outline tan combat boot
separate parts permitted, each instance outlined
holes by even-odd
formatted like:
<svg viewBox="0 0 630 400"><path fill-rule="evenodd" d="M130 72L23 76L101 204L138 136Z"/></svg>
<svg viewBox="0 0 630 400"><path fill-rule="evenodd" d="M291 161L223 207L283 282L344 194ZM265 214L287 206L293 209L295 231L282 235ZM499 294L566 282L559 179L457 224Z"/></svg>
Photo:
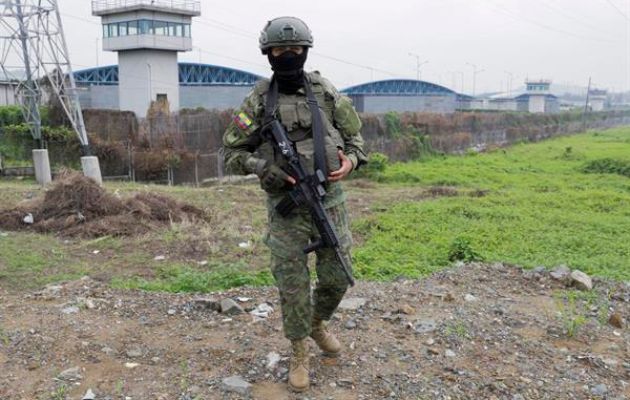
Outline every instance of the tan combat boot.
<svg viewBox="0 0 630 400"><path fill-rule="evenodd" d="M312 331L311 336L325 355L332 357L336 356L340 353L341 349L341 345L335 336L327 330L327 327L325 322L314 317L312 324Z"/></svg>
<svg viewBox="0 0 630 400"><path fill-rule="evenodd" d="M309 376L309 356L305 339L292 341L292 355L290 361L288 382L290 387L293 391L300 392L306 391L309 387L310 383Z"/></svg>

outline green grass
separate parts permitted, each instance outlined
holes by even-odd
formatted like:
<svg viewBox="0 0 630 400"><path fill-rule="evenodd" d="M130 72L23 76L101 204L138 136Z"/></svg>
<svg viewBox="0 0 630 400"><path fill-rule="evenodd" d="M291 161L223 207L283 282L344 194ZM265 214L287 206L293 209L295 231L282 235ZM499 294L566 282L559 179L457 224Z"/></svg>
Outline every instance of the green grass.
<svg viewBox="0 0 630 400"><path fill-rule="evenodd" d="M369 279L390 279L399 276L420 277L451 264L457 254L487 261L500 261L531 267L541 265L552 267L563 263L591 274L626 280L630 278L630 179L613 170L611 174L583 173L584 168L595 160L606 159L606 165L624 165L630 161L630 129L623 128L556 139L536 144L521 144L509 149L478 155L438 157L421 162L391 164L378 176L378 180L389 185L448 185L467 190L481 189L490 191L487 196L478 198L462 196L396 204L376 217L357 221L354 228L363 232L366 238L364 245L356 250L354 255L358 276Z"/></svg>
<svg viewBox="0 0 630 400"><path fill-rule="evenodd" d="M201 269L192 267L186 264L177 263L163 265L159 268L154 279L148 280L140 278L122 279L114 279L112 283L113 287L128 289L138 289L150 291L161 291L177 293L182 292L198 292L203 293L244 286L267 286L273 284L273 279L267 270L259 271L253 271L243 264L228 265L224 264L210 264Z"/></svg>

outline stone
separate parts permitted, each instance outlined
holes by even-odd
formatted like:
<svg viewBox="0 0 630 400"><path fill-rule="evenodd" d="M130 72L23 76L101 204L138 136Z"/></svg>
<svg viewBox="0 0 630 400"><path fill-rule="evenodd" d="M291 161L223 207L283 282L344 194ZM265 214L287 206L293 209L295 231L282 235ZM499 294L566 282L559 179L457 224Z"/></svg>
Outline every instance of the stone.
<svg viewBox="0 0 630 400"><path fill-rule="evenodd" d="M267 354L266 359L267 360L266 367L269 370L274 371L277 366L280 360L280 355L275 352L271 352Z"/></svg>
<svg viewBox="0 0 630 400"><path fill-rule="evenodd" d="M79 312L79 308L76 306L69 306L64 308L60 311L64 314L68 314L66 315L73 314L74 314Z"/></svg>
<svg viewBox="0 0 630 400"><path fill-rule="evenodd" d="M110 355L116 352L115 351L115 350L107 346L106 346L102 348L101 347L101 351L106 354Z"/></svg>
<svg viewBox="0 0 630 400"><path fill-rule="evenodd" d="M72 367L74 368L67 369L60 373L58 376L59 379L69 381L76 381L82 379L82 377L80 373L80 368L78 367Z"/></svg>
<svg viewBox="0 0 630 400"><path fill-rule="evenodd" d="M414 327L415 332L418 333L422 334L431 332L437 329L437 325L434 319L423 319L423 320L419 320L415 322Z"/></svg>
<svg viewBox="0 0 630 400"><path fill-rule="evenodd" d="M139 366L141 364L136 363L128 362L124 364L125 367L129 369L133 369Z"/></svg>
<svg viewBox="0 0 630 400"><path fill-rule="evenodd" d="M534 274L535 273L544 273L546 270L547 269L543 266L538 266L533 269Z"/></svg>
<svg viewBox="0 0 630 400"><path fill-rule="evenodd" d="M137 347L129 349L126 351L126 355L130 358L133 358L142 357L143 353L141 349Z"/></svg>
<svg viewBox="0 0 630 400"><path fill-rule="evenodd" d="M24 216L23 221L25 224L29 224L29 225L34 223L34 218L32 214L30 213L29 213Z"/></svg>
<svg viewBox="0 0 630 400"><path fill-rule="evenodd" d="M593 286L592 279L586 274L578 270L574 270L571 274L571 281L572 285L579 289L579 290L588 291L592 290Z"/></svg>
<svg viewBox="0 0 630 400"><path fill-rule="evenodd" d="M230 298L226 298L222 300L221 299L220 305L221 309L221 313L228 315L235 315L240 314L244 312L243 308L240 305Z"/></svg>
<svg viewBox="0 0 630 400"><path fill-rule="evenodd" d="M365 298L356 297L354 298L347 298L342 300L338 307L340 310L351 311L355 311L362 307L367 303L367 299Z"/></svg>
<svg viewBox="0 0 630 400"><path fill-rule="evenodd" d="M464 296L464 300L467 302L473 302L477 301L477 297L471 294L467 294Z"/></svg>
<svg viewBox="0 0 630 400"><path fill-rule="evenodd" d="M598 384L590 390L592 395L597 396L604 396L608 391L608 389L606 385L604 384Z"/></svg>
<svg viewBox="0 0 630 400"><path fill-rule="evenodd" d="M267 318L272 314L274 310L272 306L267 303L261 303L253 310L249 313L255 317L262 318Z"/></svg>
<svg viewBox="0 0 630 400"><path fill-rule="evenodd" d="M163 255L159 255L154 257L154 261L162 261L166 259L167 258Z"/></svg>
<svg viewBox="0 0 630 400"><path fill-rule="evenodd" d="M565 265L560 265L550 272L550 276L554 279L560 281L567 281L571 273L571 270Z"/></svg>
<svg viewBox="0 0 630 400"><path fill-rule="evenodd" d="M223 379L221 387L224 391L236 393L243 395L249 395L251 391L251 384L244 380L241 376L236 375Z"/></svg>
<svg viewBox="0 0 630 400"><path fill-rule="evenodd" d="M355 329L357 326L357 324L355 320L353 319L351 319L347 321L344 326L345 328L351 330L351 329Z"/></svg>
<svg viewBox="0 0 630 400"><path fill-rule="evenodd" d="M415 309L409 305L407 304L403 304L405 305L400 306L398 310L398 312L403 314L410 315L415 313Z"/></svg>
<svg viewBox="0 0 630 400"><path fill-rule="evenodd" d="M221 303L215 299L211 297L202 297L194 299L194 304L196 308L201 309L206 309L219 312L221 311Z"/></svg>
<svg viewBox="0 0 630 400"><path fill-rule="evenodd" d="M435 344L435 340L432 338L430 338L425 341L425 343L426 345L431 346Z"/></svg>
<svg viewBox="0 0 630 400"><path fill-rule="evenodd" d="M173 316L178 312L174 309L168 309L167 311L167 315L172 316Z"/></svg>
<svg viewBox="0 0 630 400"><path fill-rule="evenodd" d="M451 351L453 350L447 349L445 352L445 356L448 357L454 357L456 356L455 352Z"/></svg>
<svg viewBox="0 0 630 400"><path fill-rule="evenodd" d="M611 314L609 318L608 323L612 326L621 329L623 329L625 324L621 314L614 312L616 313Z"/></svg>
<svg viewBox="0 0 630 400"><path fill-rule="evenodd" d="M82 398L82 400L94 400L96 399L96 395L94 393L90 387Z"/></svg>

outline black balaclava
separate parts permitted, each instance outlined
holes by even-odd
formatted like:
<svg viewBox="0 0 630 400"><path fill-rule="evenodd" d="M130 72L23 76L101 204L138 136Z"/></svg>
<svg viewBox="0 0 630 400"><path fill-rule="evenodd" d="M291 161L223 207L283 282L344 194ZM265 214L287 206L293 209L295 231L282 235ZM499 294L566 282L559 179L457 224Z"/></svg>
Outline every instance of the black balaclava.
<svg viewBox="0 0 630 400"><path fill-rule="evenodd" d="M286 51L276 58L271 53L271 51L268 52L268 59L272 67L276 81L278 82L278 91L285 94L295 94L299 88L302 88L304 84L304 73L303 69L308 53L308 48L304 47L302 54L297 54L292 51Z"/></svg>

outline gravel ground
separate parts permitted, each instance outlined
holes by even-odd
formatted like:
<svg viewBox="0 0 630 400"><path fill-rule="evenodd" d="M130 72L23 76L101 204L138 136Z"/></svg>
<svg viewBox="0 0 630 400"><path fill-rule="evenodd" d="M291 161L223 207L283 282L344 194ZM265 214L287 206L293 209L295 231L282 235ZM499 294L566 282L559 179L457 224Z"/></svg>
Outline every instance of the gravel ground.
<svg viewBox="0 0 630 400"><path fill-rule="evenodd" d="M0 291L0 399L242 399L594 399L630 399L630 333L626 324L630 313L630 284L593 279L593 290L570 290L571 278L560 269L553 275L543 269L527 270L502 264L470 264L457 266L421 280L403 280L387 283L360 282L350 291L330 327L346 346L343 355L337 359L322 358L311 343L312 390L299 396L286 390L289 343L283 338L276 290L272 288L244 288L207 295L181 295L113 290L104 283L86 278L23 295Z"/></svg>

